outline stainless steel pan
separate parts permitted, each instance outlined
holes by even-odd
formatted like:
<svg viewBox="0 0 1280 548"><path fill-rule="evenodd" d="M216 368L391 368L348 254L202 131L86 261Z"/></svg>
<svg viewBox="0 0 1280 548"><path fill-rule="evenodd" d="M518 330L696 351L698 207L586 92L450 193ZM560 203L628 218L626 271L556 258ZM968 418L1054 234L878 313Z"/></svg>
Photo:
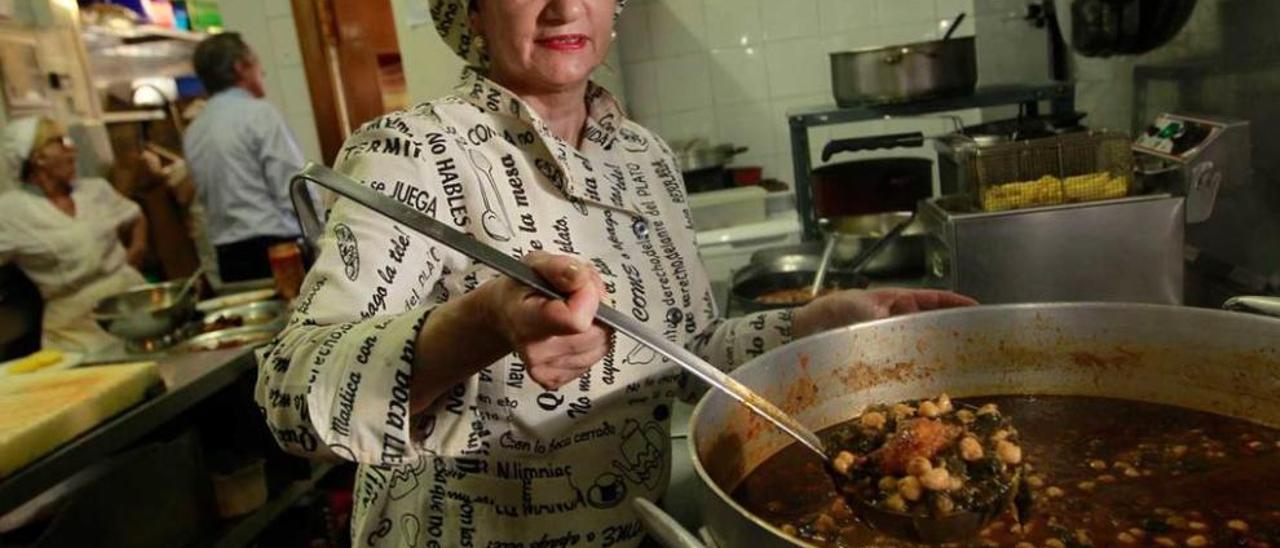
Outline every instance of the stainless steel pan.
<svg viewBox="0 0 1280 548"><path fill-rule="evenodd" d="M770 399L816 430L854 418L868 403L925 397L944 391L954 396L1010 394L1046 394L1115 397L1169 404L1241 418L1280 427L1280 319L1214 310L1135 304L1039 304L982 307L917 315L864 324L802 340L766 354L735 372L733 376ZM728 496L742 479L790 440L762 423L722 394L709 393L695 409L690 425L690 449L700 486L698 504L704 521L720 546L794 546L780 531L746 512Z"/></svg>
<svg viewBox="0 0 1280 548"><path fill-rule="evenodd" d="M974 37L967 37L832 53L830 57L833 90L837 104L845 108L865 104L895 103L972 93L977 83L976 44Z"/></svg>

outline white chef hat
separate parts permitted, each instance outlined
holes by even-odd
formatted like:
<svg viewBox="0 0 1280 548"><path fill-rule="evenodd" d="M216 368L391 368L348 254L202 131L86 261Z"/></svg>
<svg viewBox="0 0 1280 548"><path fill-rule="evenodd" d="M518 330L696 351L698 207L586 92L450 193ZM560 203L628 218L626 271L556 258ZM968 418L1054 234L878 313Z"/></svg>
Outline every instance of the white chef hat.
<svg viewBox="0 0 1280 548"><path fill-rule="evenodd" d="M33 151L43 118L33 116L10 120L3 129L2 157L3 178L6 183L16 184L21 182L23 167Z"/></svg>

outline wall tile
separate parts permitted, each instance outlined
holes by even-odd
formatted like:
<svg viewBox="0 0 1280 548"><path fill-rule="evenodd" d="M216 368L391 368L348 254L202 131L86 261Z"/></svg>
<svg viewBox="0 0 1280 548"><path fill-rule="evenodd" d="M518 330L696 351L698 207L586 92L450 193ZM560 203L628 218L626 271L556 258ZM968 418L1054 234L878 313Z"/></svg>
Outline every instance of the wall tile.
<svg viewBox="0 0 1280 548"><path fill-rule="evenodd" d="M943 32L960 13L966 13L965 19L961 23L954 36L961 37L975 35L975 25L974 0L936 0L936 16Z"/></svg>
<svg viewBox="0 0 1280 548"><path fill-rule="evenodd" d="M898 25L886 25L881 29L883 44L887 46L937 40L941 33L936 22L931 21Z"/></svg>
<svg viewBox="0 0 1280 548"><path fill-rule="evenodd" d="M637 117L660 113L660 103L658 87L658 61L646 61L634 63L625 64L623 80L626 86L628 101L628 109L631 115Z"/></svg>
<svg viewBox="0 0 1280 548"><path fill-rule="evenodd" d="M829 61L822 38L806 38L769 43L765 52L767 60L771 93L776 97L817 94L830 89Z"/></svg>
<svg viewBox="0 0 1280 548"><path fill-rule="evenodd" d="M833 100L830 94L817 94L813 95L773 99L770 103L770 113L768 123L774 134L775 145L778 151L789 153L791 145L791 138L788 114L795 112L817 108L827 107L833 104ZM810 139L814 138L811 132Z"/></svg>
<svg viewBox="0 0 1280 548"><path fill-rule="evenodd" d="M276 63L282 66L301 66L302 59L294 24L292 17L274 17L269 19L272 48L274 52Z"/></svg>
<svg viewBox="0 0 1280 548"><path fill-rule="evenodd" d="M664 0L653 3L650 12L650 37L655 57L662 58L697 52L704 52L706 48L706 30L703 0Z"/></svg>
<svg viewBox="0 0 1280 548"><path fill-rule="evenodd" d="M266 17L271 17L284 16L292 18L292 12L291 5L289 0L265 0L263 3Z"/></svg>
<svg viewBox="0 0 1280 548"><path fill-rule="evenodd" d="M618 40L616 44L623 62L634 62L647 60L653 58L652 39L652 34L650 30L650 13L653 8L649 5L633 5L629 3L621 16L616 26Z"/></svg>
<svg viewBox="0 0 1280 548"><path fill-rule="evenodd" d="M761 20L761 7L758 0L706 0L706 21L709 47L715 48L741 47L759 44L764 38ZM765 0L766 3L774 3L778 0Z"/></svg>
<svg viewBox="0 0 1280 548"><path fill-rule="evenodd" d="M714 142L718 136L714 111L710 108L703 109L661 116L660 122L662 129L660 136L670 144L697 138L703 138Z"/></svg>
<svg viewBox="0 0 1280 548"><path fill-rule="evenodd" d="M710 58L714 99L715 103L729 103L747 101L766 101L769 96L768 74L764 52L760 47L713 49Z"/></svg>
<svg viewBox="0 0 1280 548"><path fill-rule="evenodd" d="M765 40L775 40L819 35L821 29L819 21L817 0L763 0L761 14Z"/></svg>
<svg viewBox="0 0 1280 548"><path fill-rule="evenodd" d="M739 165L760 165L765 158L772 156L776 153L774 135L768 123L762 123L769 119L771 111L769 103L761 101L720 106L716 110L716 119L718 131L718 142L729 143L750 148L747 153L739 157L735 163Z"/></svg>
<svg viewBox="0 0 1280 548"><path fill-rule="evenodd" d="M658 96L664 112L679 112L712 106L712 95L707 56L704 52L687 55L657 61Z"/></svg>
<svg viewBox="0 0 1280 548"><path fill-rule="evenodd" d="M879 10L877 2L864 0L819 0L819 11L822 33L827 34L840 33L856 29L875 28L879 23Z"/></svg>
<svg viewBox="0 0 1280 548"><path fill-rule="evenodd" d="M879 8L880 23L887 26L937 20L937 8L934 0L877 0Z"/></svg>

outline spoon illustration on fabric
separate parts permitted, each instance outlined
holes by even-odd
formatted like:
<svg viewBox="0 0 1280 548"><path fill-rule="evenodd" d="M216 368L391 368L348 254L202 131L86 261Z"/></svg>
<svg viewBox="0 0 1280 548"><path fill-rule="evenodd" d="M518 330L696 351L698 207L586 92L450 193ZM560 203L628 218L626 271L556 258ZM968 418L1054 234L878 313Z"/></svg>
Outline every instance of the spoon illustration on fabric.
<svg viewBox="0 0 1280 548"><path fill-rule="evenodd" d="M490 161L481 153L473 149L469 156L474 169L480 174L481 182L480 186L482 199L485 207L481 220L482 227L488 235L498 241L505 242L511 240L513 233L509 216L503 203L500 198L501 194L493 177L492 171L493 167Z"/></svg>

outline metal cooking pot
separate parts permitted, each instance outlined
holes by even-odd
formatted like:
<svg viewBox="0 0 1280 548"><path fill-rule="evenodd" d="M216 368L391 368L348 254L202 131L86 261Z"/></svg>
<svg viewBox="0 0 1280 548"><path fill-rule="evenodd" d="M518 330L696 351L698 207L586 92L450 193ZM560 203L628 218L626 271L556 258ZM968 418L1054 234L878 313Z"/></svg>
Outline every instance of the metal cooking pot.
<svg viewBox="0 0 1280 548"><path fill-rule="evenodd" d="M131 343L145 342L161 338L173 332L193 317L196 302L194 292L188 292L180 299L176 299L185 281L163 283L138 286L103 300L97 304L92 313L94 320L106 331Z"/></svg>
<svg viewBox="0 0 1280 548"><path fill-rule="evenodd" d="M1008 394L1074 395L1119 398L1167 404L1241 418L1277 428L1280 421L1280 319L1213 310L1138 304L1036 304L980 307L914 315L858 325L808 338L772 351L737 370L733 376L816 430L850 420L870 403L932 396L944 391L954 397ZM722 393L711 392L698 404L690 420L689 445L699 485L698 505L702 519L719 546L781 547L798 545L779 530L749 514L729 496L743 478L791 441Z"/></svg>
<svg viewBox="0 0 1280 548"><path fill-rule="evenodd" d="M774 291L804 288L810 288L821 261L822 247L821 243L789 246L760 251L754 254L749 265L735 273L729 296L728 308L731 315L738 315L767 310L793 308L799 304L768 304L757 301L759 297ZM824 288L845 289L865 288L869 283L867 277L836 269L827 272Z"/></svg>
<svg viewBox="0 0 1280 548"><path fill-rule="evenodd" d="M966 37L886 47L879 47L832 53L830 57L833 91L838 105L847 108L865 104L899 103L923 99L968 94L974 91L977 81L976 46L974 37Z"/></svg>
<svg viewBox="0 0 1280 548"><path fill-rule="evenodd" d="M840 238L836 245L834 260L837 265L853 260L865 249L873 245L897 225L913 216L911 211L898 211L887 213L829 218L822 220L823 228L830 233L838 234ZM908 277L923 276L925 268L925 253L928 236L923 224L917 221L908 226L904 232L876 253L860 272L873 277Z"/></svg>
<svg viewBox="0 0 1280 548"><path fill-rule="evenodd" d="M731 144L724 144L712 146L704 139L700 138L675 146L675 154L679 168L683 173L687 173L724 167L732 161L734 157L748 151L748 147L738 147Z"/></svg>

